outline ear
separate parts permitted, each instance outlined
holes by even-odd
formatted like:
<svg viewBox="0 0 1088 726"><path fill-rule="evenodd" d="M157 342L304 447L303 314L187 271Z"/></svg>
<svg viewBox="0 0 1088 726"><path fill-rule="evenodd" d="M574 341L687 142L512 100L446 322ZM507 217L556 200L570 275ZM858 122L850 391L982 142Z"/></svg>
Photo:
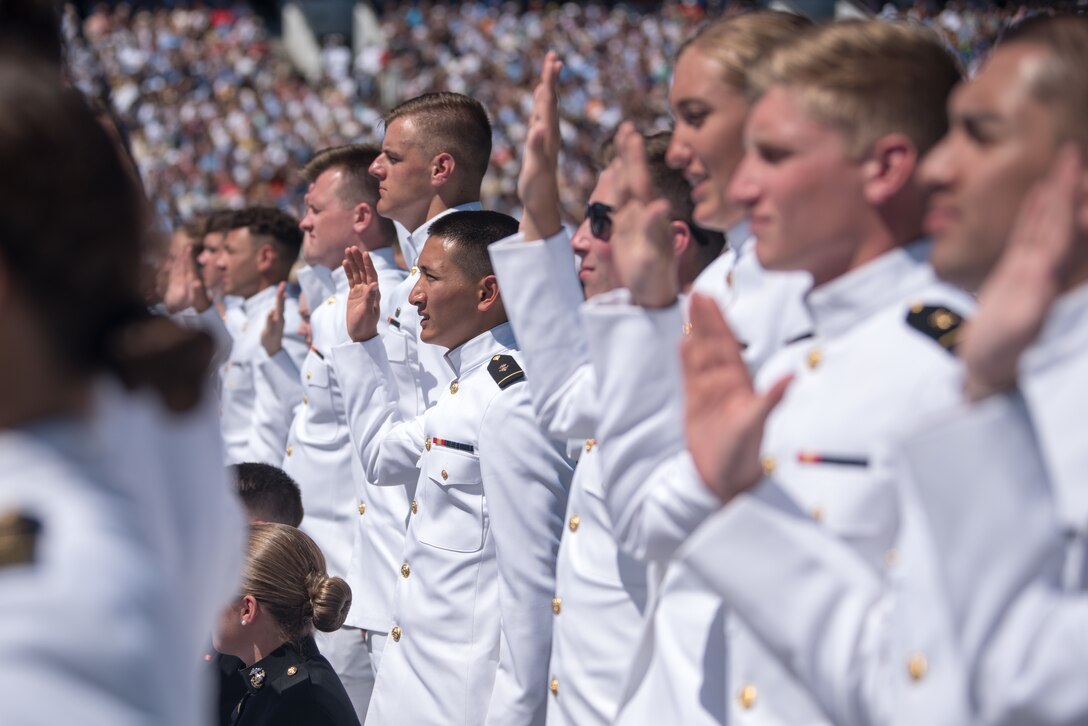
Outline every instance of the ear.
<svg viewBox="0 0 1088 726"><path fill-rule="evenodd" d="M241 619L247 622L247 624L252 624L259 615L261 611L259 604L255 597L250 594L247 594L242 597L241 604L241 609L240 613Z"/></svg>
<svg viewBox="0 0 1088 726"><path fill-rule="evenodd" d="M496 276L493 273L483 278L478 285L478 311L485 312L491 309L499 302L500 294Z"/></svg>
<svg viewBox="0 0 1088 726"><path fill-rule="evenodd" d="M669 224L670 233L673 243L675 255L676 259L682 258L695 242L690 227L686 222L675 220Z"/></svg>
<svg viewBox="0 0 1088 726"><path fill-rule="evenodd" d="M356 235L362 235L375 219L375 212L369 203L361 202L353 208L353 215L352 228Z"/></svg>
<svg viewBox="0 0 1088 726"><path fill-rule="evenodd" d="M266 243L261 245L257 252L257 266L259 272L266 273L271 271L278 261L278 255L272 243Z"/></svg>
<svg viewBox="0 0 1088 726"><path fill-rule="evenodd" d="M433 158L431 165L431 180L432 186L441 186L449 182L451 179L456 167L456 163L452 155L447 152L441 152Z"/></svg>
<svg viewBox="0 0 1088 726"><path fill-rule="evenodd" d="M863 193L867 202L875 207L882 204L910 185L918 166L918 153L912 141L904 134L894 133L883 136L876 140L861 163L863 178Z"/></svg>

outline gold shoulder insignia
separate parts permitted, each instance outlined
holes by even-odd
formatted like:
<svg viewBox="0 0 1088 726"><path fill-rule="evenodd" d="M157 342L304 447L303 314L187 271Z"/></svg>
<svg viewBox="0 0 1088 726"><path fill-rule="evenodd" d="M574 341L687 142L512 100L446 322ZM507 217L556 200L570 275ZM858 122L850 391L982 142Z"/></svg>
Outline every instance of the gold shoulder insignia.
<svg viewBox="0 0 1088 726"><path fill-rule="evenodd" d="M943 306L935 306L918 303L911 307L906 320L911 327L934 340L949 352L954 354L962 329L963 319L961 315Z"/></svg>
<svg viewBox="0 0 1088 726"><path fill-rule="evenodd" d="M35 551L38 538L41 531L41 525L38 520L22 512L13 511L0 514L0 568L34 563L35 557Z"/></svg>
<svg viewBox="0 0 1088 726"><path fill-rule="evenodd" d="M498 385L500 389L504 389L517 382L525 379L525 373L513 357L508 355L497 355L493 357L488 366L488 371Z"/></svg>

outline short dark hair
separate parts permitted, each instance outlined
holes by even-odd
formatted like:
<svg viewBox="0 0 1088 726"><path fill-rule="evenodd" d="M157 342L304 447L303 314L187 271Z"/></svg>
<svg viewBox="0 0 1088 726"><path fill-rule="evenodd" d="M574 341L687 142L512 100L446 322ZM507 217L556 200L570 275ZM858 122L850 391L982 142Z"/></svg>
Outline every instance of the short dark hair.
<svg viewBox="0 0 1088 726"><path fill-rule="evenodd" d="M254 236L269 238L277 248L284 266L284 276L298 257L303 239L303 234L299 227L298 220L288 213L273 207L252 206L234 212L231 217L230 231L245 228Z"/></svg>
<svg viewBox="0 0 1088 726"><path fill-rule="evenodd" d="M233 229L233 220L234 210L224 209L210 211L206 218L202 237L215 233L224 233Z"/></svg>
<svg viewBox="0 0 1088 726"><path fill-rule="evenodd" d="M344 206L351 208L362 202L375 204L378 197L378 180L369 174L369 168L380 153L380 149L374 145L348 144L319 150L301 171L301 175L307 183L312 184L325 172L331 169L339 170L343 173L339 197Z"/></svg>
<svg viewBox="0 0 1088 726"><path fill-rule="evenodd" d="M421 137L427 145L426 153L432 157L442 152L450 153L457 163L463 165L470 176L476 179L482 179L486 172L490 161L492 146L492 127L486 111L479 101L463 94L447 92L437 92L424 94L408 100L393 108L384 119L386 128L399 118L409 119L421 131Z"/></svg>
<svg viewBox="0 0 1088 726"><path fill-rule="evenodd" d="M280 468L262 463L242 463L230 467L234 476L237 492L242 501L248 518L265 522L274 522L298 527L303 518L303 508L300 489L296 482Z"/></svg>
<svg viewBox="0 0 1088 726"><path fill-rule="evenodd" d="M428 236L438 237L452 244L450 251L450 259L469 279L478 280L494 273L487 248L490 244L517 233L519 228L519 222L509 215L492 211L459 211L438 218L428 229Z"/></svg>

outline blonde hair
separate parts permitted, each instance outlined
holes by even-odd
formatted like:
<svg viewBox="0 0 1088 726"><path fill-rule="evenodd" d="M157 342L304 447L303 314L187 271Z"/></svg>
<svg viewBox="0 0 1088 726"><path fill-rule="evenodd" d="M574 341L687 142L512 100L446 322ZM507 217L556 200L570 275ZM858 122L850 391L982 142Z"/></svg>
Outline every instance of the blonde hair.
<svg viewBox="0 0 1088 726"><path fill-rule="evenodd" d="M856 158L864 155L874 142L883 135L898 132L908 136L921 156L947 132L946 102L954 86L962 79L958 65L934 32L917 25L882 21L845 21L813 27L791 43L778 46L750 72L750 99L754 100L775 85L798 92L807 111L815 120L838 129L847 139L849 153Z"/></svg>
<svg viewBox="0 0 1088 726"><path fill-rule="evenodd" d="M690 48L718 62L722 68L722 81L742 92L747 91L749 70L758 58L776 46L794 37L802 31L812 26L811 20L793 13L778 11L759 11L717 20L704 26L681 46L677 58Z"/></svg>
<svg viewBox="0 0 1088 726"><path fill-rule="evenodd" d="M314 626L322 632L331 632L341 628L350 607L352 596L350 588L342 578L328 576L324 557L320 549L308 535L293 527L276 523L261 523L250 527L248 557L243 576L243 592L256 598L278 624L285 639L294 642L309 634Z"/></svg>

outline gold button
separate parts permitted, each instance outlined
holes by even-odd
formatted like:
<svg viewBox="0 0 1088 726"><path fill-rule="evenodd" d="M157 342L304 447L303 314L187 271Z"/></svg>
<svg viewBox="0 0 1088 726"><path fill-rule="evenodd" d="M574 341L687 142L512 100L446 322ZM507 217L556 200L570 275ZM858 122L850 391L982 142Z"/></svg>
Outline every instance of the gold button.
<svg viewBox="0 0 1088 726"><path fill-rule="evenodd" d="M428 452L430 450L432 445L431 439L432 438L428 437L425 442L425 448Z"/></svg>
<svg viewBox="0 0 1088 726"><path fill-rule="evenodd" d="M559 615L561 611L561 607L562 599L558 597L554 597L552 601L552 610L555 615Z"/></svg>
<svg viewBox="0 0 1088 726"><path fill-rule="evenodd" d="M305 394L302 401L303 405L308 405L308 396L306 395Z"/></svg>
<svg viewBox="0 0 1088 726"><path fill-rule="evenodd" d="M364 515L366 511L366 505L364 502L360 502L357 507L359 515Z"/></svg>
<svg viewBox="0 0 1088 726"><path fill-rule="evenodd" d="M916 682L922 680L925 676L928 670L928 662L924 655L917 653L908 658L908 672L911 679Z"/></svg>
<svg viewBox="0 0 1088 726"><path fill-rule="evenodd" d="M577 515L573 515L569 521L569 527L572 532L576 532L578 530L580 523L580 517Z"/></svg>
<svg viewBox="0 0 1088 726"><path fill-rule="evenodd" d="M758 695L756 687L750 684L746 684L741 689L738 695L738 701L741 707L746 710L751 709L755 704Z"/></svg>
<svg viewBox="0 0 1088 726"><path fill-rule="evenodd" d="M286 454L288 457L292 455L293 449L294 448L290 445L286 447Z"/></svg>
<svg viewBox="0 0 1088 726"><path fill-rule="evenodd" d="M734 272L730 271L726 276L726 283L728 287L733 287L734 283Z"/></svg>
<svg viewBox="0 0 1088 726"><path fill-rule="evenodd" d="M417 502L416 500L412 500L411 505L411 511L414 515L418 513L418 507Z"/></svg>
<svg viewBox="0 0 1088 726"><path fill-rule="evenodd" d="M810 515L813 520L818 522L822 521L825 515L825 511L822 507L816 506L810 511Z"/></svg>
<svg viewBox="0 0 1088 726"><path fill-rule="evenodd" d="M335 296L330 296L327 300L327 304L330 305L334 304L335 300Z"/></svg>
<svg viewBox="0 0 1088 726"><path fill-rule="evenodd" d="M289 666L286 672L288 676L292 676L296 674L298 670L297 666L291 665L293 666Z"/></svg>
<svg viewBox="0 0 1088 726"><path fill-rule="evenodd" d="M764 475L772 475L776 469L777 463L775 457L768 455L761 460L761 465Z"/></svg>
<svg viewBox="0 0 1088 726"><path fill-rule="evenodd" d="M914 302L911 307L911 311L916 314L922 312L924 306L922 302Z"/></svg>
<svg viewBox="0 0 1088 726"><path fill-rule="evenodd" d="M681 329L682 334L686 336L691 334L693 327L691 322L684 322Z"/></svg>
<svg viewBox="0 0 1088 726"><path fill-rule="evenodd" d="M449 388L451 394L456 394L459 389L459 385L457 381L452 381Z"/></svg>
<svg viewBox="0 0 1088 726"><path fill-rule="evenodd" d="M596 444L596 439L591 438L585 441L585 448L586 452L590 452Z"/></svg>
<svg viewBox="0 0 1088 726"><path fill-rule="evenodd" d="M312 378L312 373L311 371L307 371L306 374L306 379L309 380Z"/></svg>
<svg viewBox="0 0 1088 726"><path fill-rule="evenodd" d="M822 354L820 348L812 348L807 355L807 363L810 368L813 369L817 368L820 364L822 360Z"/></svg>
<svg viewBox="0 0 1088 726"><path fill-rule="evenodd" d="M399 642L402 634L402 629L398 626L394 626L392 629L390 634L394 641L395 642Z"/></svg>
<svg viewBox="0 0 1088 726"><path fill-rule="evenodd" d="M448 473L444 468L440 473L441 477L444 481L448 479Z"/></svg>
<svg viewBox="0 0 1088 726"><path fill-rule="evenodd" d="M933 313L930 317L930 323L939 330L945 331L951 328L955 322L953 315L948 311L940 310Z"/></svg>
<svg viewBox="0 0 1088 726"><path fill-rule="evenodd" d="M410 567L408 563L403 563L400 569L403 578L408 578L411 572Z"/></svg>
<svg viewBox="0 0 1088 726"><path fill-rule="evenodd" d="M553 678L550 682L549 689L554 696L558 695L559 684L558 679Z"/></svg>
<svg viewBox="0 0 1088 726"><path fill-rule="evenodd" d="M420 271L419 270L418 266L413 265L411 269L410 274L414 275L418 273Z"/></svg>
<svg viewBox="0 0 1088 726"><path fill-rule="evenodd" d="M896 565L898 561L898 552L895 548L891 548L886 551L884 555L884 562L887 567L892 567Z"/></svg>

